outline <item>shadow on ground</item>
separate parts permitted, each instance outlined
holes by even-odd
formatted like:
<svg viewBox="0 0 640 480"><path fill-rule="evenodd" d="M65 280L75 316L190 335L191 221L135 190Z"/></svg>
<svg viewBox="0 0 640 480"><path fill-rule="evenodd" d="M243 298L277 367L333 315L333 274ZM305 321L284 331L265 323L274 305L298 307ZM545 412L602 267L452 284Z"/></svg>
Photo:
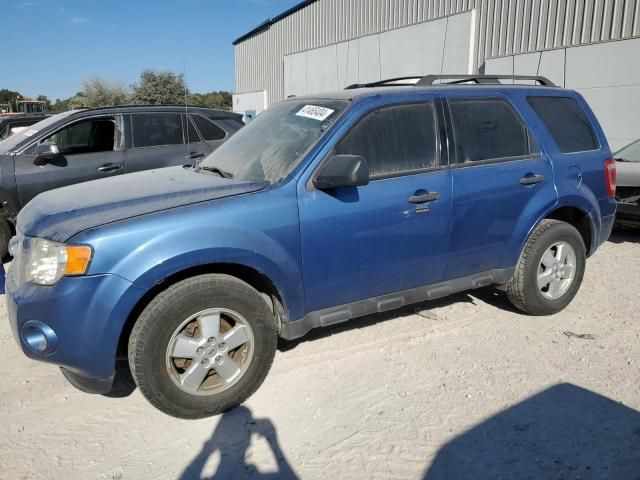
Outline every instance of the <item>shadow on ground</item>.
<svg viewBox="0 0 640 480"><path fill-rule="evenodd" d="M280 446L274 425L269 419L255 419L247 407L241 406L223 414L210 439L204 443L200 452L179 478L179 480L268 479L297 480L297 476L289 464ZM278 467L274 473L263 473L257 470L253 464L247 463L246 457L253 434L261 437L267 442ZM205 471L206 464L210 457L218 452L220 460L217 469L214 474L208 475Z"/></svg>
<svg viewBox="0 0 640 480"><path fill-rule="evenodd" d="M541 479L589 479L640 480L640 413L617 402L585 389L569 384L559 384L494 416L451 441L439 450L435 459L424 475L424 480Z"/></svg>
<svg viewBox="0 0 640 480"><path fill-rule="evenodd" d="M636 229L616 227L613 231L608 241L614 243L618 244L625 243L640 243L640 228Z"/></svg>

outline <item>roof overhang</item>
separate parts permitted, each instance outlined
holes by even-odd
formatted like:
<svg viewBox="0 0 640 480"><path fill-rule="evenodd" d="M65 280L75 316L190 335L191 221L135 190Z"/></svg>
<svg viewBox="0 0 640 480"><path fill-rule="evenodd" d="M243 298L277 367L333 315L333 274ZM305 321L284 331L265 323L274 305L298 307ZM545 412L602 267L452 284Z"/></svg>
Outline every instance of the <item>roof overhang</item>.
<svg viewBox="0 0 640 480"><path fill-rule="evenodd" d="M305 0L272 19L268 19L247 33L238 38L234 41L232 43L234 46L244 41L249 38L254 36L264 31L269 30L272 25L315 2L318 0Z"/></svg>

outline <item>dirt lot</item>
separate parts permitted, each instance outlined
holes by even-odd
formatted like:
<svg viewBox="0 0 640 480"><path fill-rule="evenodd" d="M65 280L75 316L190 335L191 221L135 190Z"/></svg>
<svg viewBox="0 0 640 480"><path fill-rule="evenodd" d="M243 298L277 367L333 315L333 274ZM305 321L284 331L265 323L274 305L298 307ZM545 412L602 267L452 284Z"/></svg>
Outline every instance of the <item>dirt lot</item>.
<svg viewBox="0 0 640 480"><path fill-rule="evenodd" d="M264 385L244 406L218 418L192 422L172 419L151 408L137 391L125 398L114 399L80 393L66 383L55 367L27 360L18 350L10 332L3 305L0 314L0 363L4 375L0 388L0 479L81 479L320 478L415 478L438 479L451 478L640 479L640 305L638 294L640 271L640 233L618 232L589 262L580 294L565 312L550 318L531 318L515 312L503 297L487 289L360 320L318 333L299 343L283 345Z"/></svg>

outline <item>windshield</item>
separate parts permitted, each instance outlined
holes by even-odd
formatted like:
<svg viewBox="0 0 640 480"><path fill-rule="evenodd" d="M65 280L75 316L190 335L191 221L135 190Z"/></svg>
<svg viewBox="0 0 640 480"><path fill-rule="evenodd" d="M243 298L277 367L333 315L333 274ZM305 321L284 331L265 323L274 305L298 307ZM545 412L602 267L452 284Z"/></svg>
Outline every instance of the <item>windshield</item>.
<svg viewBox="0 0 640 480"><path fill-rule="evenodd" d="M25 143L32 137L42 130L73 113L78 112L72 110L55 115L34 124L24 130L13 135L0 142L0 155L5 154L14 150L23 143Z"/></svg>
<svg viewBox="0 0 640 480"><path fill-rule="evenodd" d="M304 155L323 135L349 104L345 101L313 100L287 100L271 107L262 113L248 125L240 130L225 143L203 160L201 167L207 170L214 170L221 174L241 180L275 183L287 176L298 164Z"/></svg>
<svg viewBox="0 0 640 480"><path fill-rule="evenodd" d="M640 139L623 148L614 154L614 158L632 162L640 162Z"/></svg>

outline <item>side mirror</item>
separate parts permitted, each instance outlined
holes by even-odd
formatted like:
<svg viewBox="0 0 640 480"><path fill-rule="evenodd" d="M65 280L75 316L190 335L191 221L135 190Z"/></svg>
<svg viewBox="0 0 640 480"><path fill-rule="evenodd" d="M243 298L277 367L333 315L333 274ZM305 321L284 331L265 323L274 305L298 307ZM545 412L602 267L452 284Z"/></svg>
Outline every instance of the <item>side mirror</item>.
<svg viewBox="0 0 640 480"><path fill-rule="evenodd" d="M57 145L53 143L41 143L36 148L36 155L34 159L34 165L38 166L42 166L60 157L59 149Z"/></svg>
<svg viewBox="0 0 640 480"><path fill-rule="evenodd" d="M334 155L326 161L313 181L314 186L320 190L342 187L354 187L367 185L369 182L369 172L368 163L365 157L354 155Z"/></svg>

